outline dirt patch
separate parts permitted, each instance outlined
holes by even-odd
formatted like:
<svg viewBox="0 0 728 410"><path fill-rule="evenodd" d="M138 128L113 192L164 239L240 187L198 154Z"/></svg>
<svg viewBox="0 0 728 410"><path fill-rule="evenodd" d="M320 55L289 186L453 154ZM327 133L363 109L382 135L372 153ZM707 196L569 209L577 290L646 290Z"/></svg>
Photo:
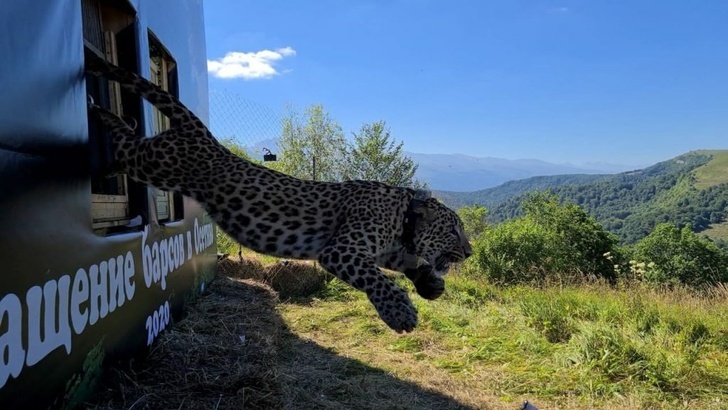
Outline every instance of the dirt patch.
<svg viewBox="0 0 728 410"><path fill-rule="evenodd" d="M127 369L110 369L102 381L97 395L83 407L98 409L206 409L281 408L279 384L276 368L276 356L283 324L274 309L278 296L269 286L250 280L231 278L218 275L209 286L205 296L188 305L186 317L161 335L146 358Z"/></svg>

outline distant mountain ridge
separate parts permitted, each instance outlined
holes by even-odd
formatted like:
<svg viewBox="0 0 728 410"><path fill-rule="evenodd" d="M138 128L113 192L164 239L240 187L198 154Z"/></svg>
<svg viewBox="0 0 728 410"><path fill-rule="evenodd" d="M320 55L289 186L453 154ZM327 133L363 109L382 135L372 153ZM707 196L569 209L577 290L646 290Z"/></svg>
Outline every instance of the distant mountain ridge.
<svg viewBox="0 0 728 410"><path fill-rule="evenodd" d="M505 183L496 187L471 192L433 191L433 195L455 210L463 205L478 204L488 208L490 221L497 222L513 218L519 214L519 206L528 192L539 190L551 191L562 200L572 202L582 207L607 229L615 233L626 243L631 243L644 237L660 222L670 222L680 225L690 225L695 232L704 231L715 239L728 239L728 150L702 150L690 152L646 168L612 175L589 175L581 174L534 177Z"/></svg>
<svg viewBox="0 0 728 410"><path fill-rule="evenodd" d="M557 164L535 159L518 159L514 160L490 157L477 157L461 154L426 154L406 151L403 153L418 164L416 178L427 183L431 189L464 192L473 191L497 186L508 181L517 180L537 176L561 175L566 174L611 174L637 168L625 165L604 163L588 163L583 165L563 164ZM277 139L269 139L244 148L253 156L261 156L263 147L275 153L280 153Z"/></svg>
<svg viewBox="0 0 728 410"><path fill-rule="evenodd" d="M431 189L464 192L494 187L506 182L537 176L544 176L570 174L610 174L634 169L634 167L624 165L600 163L589 166L581 166L570 164L557 164L535 159L518 159L514 160L489 157L477 157L460 154L425 154L409 152L404 153L420 165L415 176L422 181L426 181Z"/></svg>

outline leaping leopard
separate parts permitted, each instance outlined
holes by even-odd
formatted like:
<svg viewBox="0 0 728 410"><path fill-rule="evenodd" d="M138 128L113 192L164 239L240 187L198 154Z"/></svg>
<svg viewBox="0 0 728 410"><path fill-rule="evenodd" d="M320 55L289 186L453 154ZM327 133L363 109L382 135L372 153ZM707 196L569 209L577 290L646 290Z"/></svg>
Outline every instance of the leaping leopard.
<svg viewBox="0 0 728 410"><path fill-rule="evenodd" d="M233 154L217 141L200 119L175 97L139 75L110 64L92 52L86 51L86 71L119 83L124 88L147 100L170 118L171 128L150 138L141 138L118 116L97 105L90 104L90 111L99 118L111 135L116 163L114 168L135 180L163 190L176 191L199 202L221 229L245 247L264 254L295 259L314 259L335 276L366 294L381 319L396 332L411 332L417 325L417 311L406 292L382 273L380 267L404 273L412 280L419 295L433 300L444 292L444 276L451 264L463 261L473 253L464 231L462 222L456 213L433 198L419 197L417 190L368 181L323 182L299 179L253 163Z"/></svg>

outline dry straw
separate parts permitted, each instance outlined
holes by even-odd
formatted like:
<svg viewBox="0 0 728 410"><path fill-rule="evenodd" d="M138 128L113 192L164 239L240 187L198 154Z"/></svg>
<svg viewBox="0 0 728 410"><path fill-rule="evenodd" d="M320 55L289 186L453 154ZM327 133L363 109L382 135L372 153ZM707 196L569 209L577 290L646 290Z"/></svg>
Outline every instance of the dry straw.
<svg viewBox="0 0 728 410"><path fill-rule="evenodd" d="M279 386L276 368L276 351L283 325L275 310L278 295L268 286L252 280L231 278L218 275L209 287L206 295L188 305L186 317L161 335L146 358L134 363L129 369L109 369L95 397L82 407L97 409L232 409L281 408Z"/></svg>

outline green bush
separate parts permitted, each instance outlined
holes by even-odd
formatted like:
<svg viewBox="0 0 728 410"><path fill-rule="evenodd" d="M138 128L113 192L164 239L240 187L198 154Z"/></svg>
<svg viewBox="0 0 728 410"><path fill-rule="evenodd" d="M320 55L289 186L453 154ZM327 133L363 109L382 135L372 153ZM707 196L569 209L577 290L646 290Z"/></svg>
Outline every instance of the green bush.
<svg viewBox="0 0 728 410"><path fill-rule="evenodd" d="M528 282L545 279L546 273L553 271L552 260L547 255L554 253L548 248L554 243L549 237L549 232L539 225L524 219L519 219L500 224L493 229L486 232L475 244L474 256L467 261L473 269L469 269L484 276L489 280L496 283L509 284Z"/></svg>
<svg viewBox="0 0 728 410"><path fill-rule="evenodd" d="M463 222L463 226L467 237L472 241L476 241L488 227L486 219L487 214L487 210L485 207L478 205L474 205L470 206L462 206L457 212Z"/></svg>
<svg viewBox="0 0 728 410"><path fill-rule="evenodd" d="M646 237L634 246L634 259L648 267L642 272L645 280L652 283L680 283L695 286L711 283L728 281L728 258L724 252L708 239L695 234L688 226L681 229L671 223L664 223L659 225Z"/></svg>
<svg viewBox="0 0 728 410"><path fill-rule="evenodd" d="M509 284L568 278L599 277L611 280L615 279L615 258L619 260L619 253L616 247L616 238L590 217L578 206L571 204L560 205L553 195L538 193L531 196L522 206L525 212L524 216L500 224L491 229L485 230L478 238L474 247L474 256L468 260L466 271L484 276L493 282Z"/></svg>

